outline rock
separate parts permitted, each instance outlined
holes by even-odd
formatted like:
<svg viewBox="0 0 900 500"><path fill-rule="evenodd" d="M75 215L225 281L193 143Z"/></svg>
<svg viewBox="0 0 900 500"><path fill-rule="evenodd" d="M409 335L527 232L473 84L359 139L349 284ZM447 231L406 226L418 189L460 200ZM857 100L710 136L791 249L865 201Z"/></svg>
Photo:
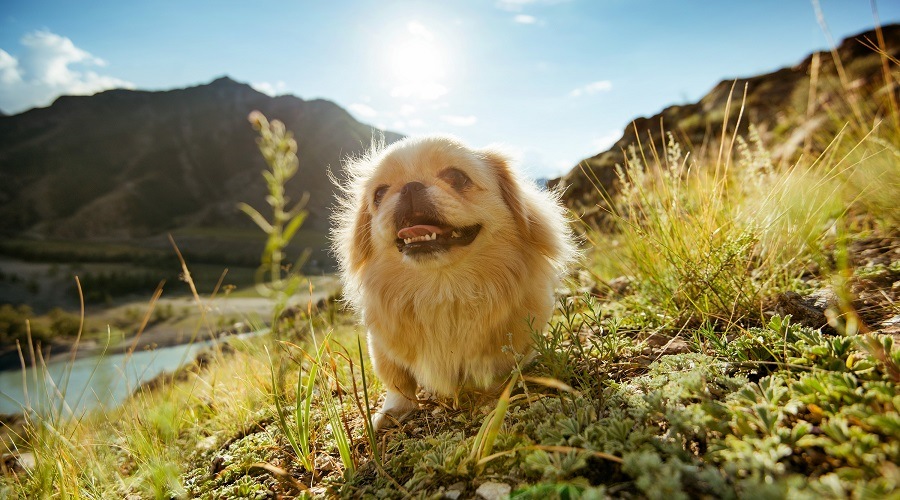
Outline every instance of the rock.
<svg viewBox="0 0 900 500"><path fill-rule="evenodd" d="M630 276L621 276L609 281L608 285L612 291L616 294L620 295L624 295L628 294L631 290L634 282L634 278Z"/></svg>
<svg viewBox="0 0 900 500"><path fill-rule="evenodd" d="M839 308L839 300L835 292L830 288L823 288L812 293L805 298L805 301L812 304L815 308L823 311L829 308Z"/></svg>
<svg viewBox="0 0 900 500"><path fill-rule="evenodd" d="M2 462L4 468L13 471L32 471L36 465L36 460L33 453L29 452L25 452L23 453L6 453L0 456L0 462Z"/></svg>
<svg viewBox="0 0 900 500"><path fill-rule="evenodd" d="M447 488L447 489L443 494L443 498L454 500L458 499L463 493L466 489L467 486L465 482L460 481L455 483Z"/></svg>
<svg viewBox="0 0 900 500"><path fill-rule="evenodd" d="M511 486L505 483L493 482L486 482L479 486L476 492L476 496L480 497L486 500L497 500L509 498L511 490Z"/></svg>
<svg viewBox="0 0 900 500"><path fill-rule="evenodd" d="M664 355L678 354L690 352L691 350L690 346L687 341L680 337L674 337L668 342L663 346L662 353Z"/></svg>
<svg viewBox="0 0 900 500"><path fill-rule="evenodd" d="M816 329L824 327L828 324L825 312L828 308L835 308L838 300L836 295L830 288L826 288L804 297L793 291L788 291L781 294L775 299L774 312L781 316L791 315L792 322Z"/></svg>
<svg viewBox="0 0 900 500"><path fill-rule="evenodd" d="M691 352L691 346L686 340L678 336L670 337L660 334L652 334L644 339L645 348L640 353L646 356L658 357L664 355L677 354Z"/></svg>
<svg viewBox="0 0 900 500"><path fill-rule="evenodd" d="M26 452L19 454L17 460L19 464L23 469L28 470L33 470L36 465L36 458L32 452Z"/></svg>
<svg viewBox="0 0 900 500"><path fill-rule="evenodd" d="M213 449L216 446L217 438L215 435L210 435L200 440L196 445L197 450L206 451Z"/></svg>
<svg viewBox="0 0 900 500"><path fill-rule="evenodd" d="M890 335L896 336L900 335L900 315L896 315L884 321L880 325L880 333Z"/></svg>

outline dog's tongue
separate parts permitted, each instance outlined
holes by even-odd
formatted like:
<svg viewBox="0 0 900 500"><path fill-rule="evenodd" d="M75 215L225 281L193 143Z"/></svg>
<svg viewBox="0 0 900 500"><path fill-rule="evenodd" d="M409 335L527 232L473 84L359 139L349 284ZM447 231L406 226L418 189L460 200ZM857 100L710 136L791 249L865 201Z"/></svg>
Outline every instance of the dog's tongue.
<svg viewBox="0 0 900 500"><path fill-rule="evenodd" d="M415 225L413 226L407 227L400 230L397 235L399 239L404 239L433 234L441 234L443 232L439 227L430 225Z"/></svg>

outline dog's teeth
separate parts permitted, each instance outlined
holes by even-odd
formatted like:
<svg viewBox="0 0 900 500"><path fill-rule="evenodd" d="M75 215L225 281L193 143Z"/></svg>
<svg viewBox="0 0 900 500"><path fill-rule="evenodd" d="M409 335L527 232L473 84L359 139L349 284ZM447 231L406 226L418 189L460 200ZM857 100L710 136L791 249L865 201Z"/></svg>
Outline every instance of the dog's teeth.
<svg viewBox="0 0 900 500"><path fill-rule="evenodd" d="M460 236L459 232L454 230L451 235L454 238L459 238Z"/></svg>
<svg viewBox="0 0 900 500"><path fill-rule="evenodd" d="M403 243L407 244L426 241L435 241L438 237L437 233L430 233L432 234L427 234L403 239Z"/></svg>

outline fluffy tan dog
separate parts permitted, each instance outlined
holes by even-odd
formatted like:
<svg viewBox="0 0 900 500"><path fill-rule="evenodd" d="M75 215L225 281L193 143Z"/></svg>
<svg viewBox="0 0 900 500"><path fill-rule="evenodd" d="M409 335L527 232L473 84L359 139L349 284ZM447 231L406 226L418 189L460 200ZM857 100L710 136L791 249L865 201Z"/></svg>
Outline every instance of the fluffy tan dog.
<svg viewBox="0 0 900 500"><path fill-rule="evenodd" d="M451 137L407 138L386 148L376 146L366 155L345 164L348 176L341 205L335 214L333 242L342 273L345 298L359 311L368 330L368 343L374 368L387 390L383 406L372 419L377 430L418 408L416 393L419 385L439 395L454 395L460 387L489 387L514 367L514 352L525 354L531 350L531 328L541 329L553 311L554 291L567 266L576 254L568 223L556 195L543 191L517 175L504 155L492 150L471 150Z"/></svg>

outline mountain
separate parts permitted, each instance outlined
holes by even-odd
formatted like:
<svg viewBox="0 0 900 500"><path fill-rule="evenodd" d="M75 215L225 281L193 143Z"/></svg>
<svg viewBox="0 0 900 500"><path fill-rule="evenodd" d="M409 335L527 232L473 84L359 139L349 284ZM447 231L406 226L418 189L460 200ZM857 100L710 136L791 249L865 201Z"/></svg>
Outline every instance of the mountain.
<svg viewBox="0 0 900 500"><path fill-rule="evenodd" d="M603 203L598 186L614 196L617 188L615 166L623 164L629 146L638 144L638 136L646 154L650 158L653 143L658 148L667 142L662 130L670 131L681 145L700 147L704 145L718 147L715 142L720 135L729 95L734 88L731 104L730 124L733 128L746 84L747 94L739 134L747 134L749 124L755 125L764 144L782 144L772 152L775 160L793 162L806 144L812 143L822 146L821 141L830 141L836 131L830 125L829 115L846 97L864 104L875 93L896 92L900 75L895 75L892 89L885 88L881 56L870 47L878 42L875 31L867 31L846 39L835 49L842 68L846 73L847 89L840 83L837 66L831 52L822 52L810 55L797 65L754 77L721 81L697 103L670 106L654 116L637 118L623 131L623 135L610 149L582 161L563 177L550 181L549 186L562 186L565 190L563 201L587 222L594 225L602 225L605 211L600 207ZM882 27L887 53L896 61L900 56L900 23ZM815 92L809 107L811 82L815 82Z"/></svg>
<svg viewBox="0 0 900 500"><path fill-rule="evenodd" d="M335 103L320 99L307 101L290 95L271 97L224 76L206 85L160 92L112 90L89 96L62 96L47 108L34 109L12 116L0 116L0 237L77 241L147 241L159 244L166 233L207 234L254 228L246 216L235 209L238 202L247 202L265 214L265 185L260 172L267 168L255 145L256 134L246 119L251 110L259 110L270 119L282 120L297 140L300 169L286 190L294 201L309 193L308 209L310 214L303 229L324 234L328 226L328 213L333 201L333 189L326 170L341 174L341 158L363 151L380 131L359 122ZM401 138L398 134L384 133L387 143Z"/></svg>

